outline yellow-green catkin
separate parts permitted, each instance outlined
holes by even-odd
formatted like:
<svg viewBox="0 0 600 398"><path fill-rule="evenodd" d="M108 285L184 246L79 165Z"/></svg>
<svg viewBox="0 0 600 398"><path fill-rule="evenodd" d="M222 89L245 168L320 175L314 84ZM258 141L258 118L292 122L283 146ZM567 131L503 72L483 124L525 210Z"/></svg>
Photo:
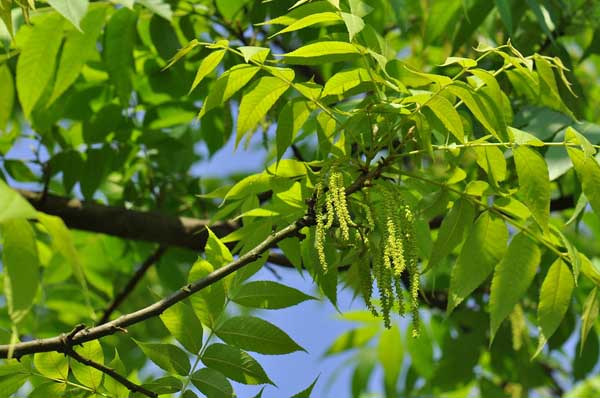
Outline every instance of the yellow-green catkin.
<svg viewBox="0 0 600 398"><path fill-rule="evenodd" d="M419 335L419 301L420 279L420 272L418 268L418 256L416 244L416 239L415 216L410 206L402 200L400 202L400 221L402 224L402 241L404 242L405 254L405 259L410 277L410 285L411 307L413 327L413 335Z"/></svg>
<svg viewBox="0 0 600 398"><path fill-rule="evenodd" d="M328 269L325 251L325 243L326 231L328 228L325 222L328 216L323 212L322 207L324 207L320 204L320 200L322 196L322 184L318 183L316 187L316 198L317 196L316 205L316 218L315 241L315 249L316 249L319 262L324 273L326 273Z"/></svg>
<svg viewBox="0 0 600 398"><path fill-rule="evenodd" d="M329 183L329 190L328 195L331 195L333 202L333 207L337 216L340 230L343 240L348 241L350 240L350 233L349 226L353 224L348 210L345 187L342 174L333 170L330 174Z"/></svg>

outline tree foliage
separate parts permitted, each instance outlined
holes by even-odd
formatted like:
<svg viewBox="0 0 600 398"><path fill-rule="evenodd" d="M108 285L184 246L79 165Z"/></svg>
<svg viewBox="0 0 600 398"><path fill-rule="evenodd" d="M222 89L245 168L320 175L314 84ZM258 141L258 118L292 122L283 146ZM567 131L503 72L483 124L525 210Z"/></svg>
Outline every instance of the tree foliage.
<svg viewBox="0 0 600 398"><path fill-rule="evenodd" d="M232 397L237 383L256 386L257 398L275 385L255 354L282 355L305 350L289 332L263 319L253 309L277 310L321 298L335 305L341 288L363 298L365 310L341 315L356 325L333 341L325 356L353 351L351 392L356 398L370 391L377 368L384 374L376 391L380 396L597 396L598 318L600 274L600 191L598 87L600 60L600 4L591 0L465 1L301 0L297 1L199 0L0 0L0 214L3 286L0 319L0 396L126 397L131 396ZM235 146L232 163L245 151L261 148L268 154L263 171L212 177L197 174L197 162L210 158L231 140ZM310 295L279 281L255 279L261 267L293 267L315 283ZM311 397L318 378L294 397Z"/></svg>

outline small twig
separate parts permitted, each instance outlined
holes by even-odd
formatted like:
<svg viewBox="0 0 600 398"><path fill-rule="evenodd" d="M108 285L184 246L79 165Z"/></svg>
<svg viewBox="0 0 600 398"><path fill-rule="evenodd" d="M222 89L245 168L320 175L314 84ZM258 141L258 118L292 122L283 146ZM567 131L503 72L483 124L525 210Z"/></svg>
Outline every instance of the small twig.
<svg viewBox="0 0 600 398"><path fill-rule="evenodd" d="M131 293L150 267L160 259L167 249L166 246L161 245L148 257L146 259L132 276L124 287L105 310L98 324L103 324L109 321L111 315L126 298Z"/></svg>
<svg viewBox="0 0 600 398"><path fill-rule="evenodd" d="M137 392L149 397L154 398L158 397L158 394L145 388L142 386L132 382L125 377L115 371L115 370L104 365L82 356L75 351L73 349L68 340L66 342L64 349L64 354L85 365L96 369L109 376L129 389L133 393Z"/></svg>

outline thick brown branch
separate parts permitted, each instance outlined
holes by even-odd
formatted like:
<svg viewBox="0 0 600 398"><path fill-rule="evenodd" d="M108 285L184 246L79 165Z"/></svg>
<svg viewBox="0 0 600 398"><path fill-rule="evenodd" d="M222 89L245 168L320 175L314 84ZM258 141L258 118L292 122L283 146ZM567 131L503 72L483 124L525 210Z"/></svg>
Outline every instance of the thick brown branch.
<svg viewBox="0 0 600 398"><path fill-rule="evenodd" d="M159 246L140 266L120 292L110 304L104 312L98 324L103 324L109 321L111 315L126 298L131 293L150 267L158 261L166 251L167 247L163 246Z"/></svg>
<svg viewBox="0 0 600 398"><path fill-rule="evenodd" d="M158 394L151 391L138 384L132 382L114 370L90 359L82 356L72 349L72 347L67 345L65 348L64 353L75 360L89 367L92 367L111 377L118 382L126 387L132 392L137 392L152 398L158 397Z"/></svg>
<svg viewBox="0 0 600 398"><path fill-rule="evenodd" d="M164 246L176 246L198 251L203 250L207 239L206 227L210 225L211 229L219 238L226 235L239 227L238 222L216 222L212 223L208 220L170 216L155 212L145 212L127 209L120 207L102 205L92 202L58 196L49 193L42 201L42 193L23 190L18 190L37 210L60 217L68 227L83 230L102 233L127 239L154 242Z"/></svg>

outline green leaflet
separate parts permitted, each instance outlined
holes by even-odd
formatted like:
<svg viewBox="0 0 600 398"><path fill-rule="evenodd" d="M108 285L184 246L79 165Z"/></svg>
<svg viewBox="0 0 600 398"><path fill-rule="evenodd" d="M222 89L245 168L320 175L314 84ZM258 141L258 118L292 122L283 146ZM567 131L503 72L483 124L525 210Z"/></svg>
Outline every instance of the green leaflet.
<svg viewBox="0 0 600 398"><path fill-rule="evenodd" d="M193 385L208 398L231 398L235 397L232 386L223 374L215 370L208 368L203 368L193 373L190 377L190 379Z"/></svg>
<svg viewBox="0 0 600 398"><path fill-rule="evenodd" d="M35 367L39 373L49 378L67 380L69 371L69 360L65 355L57 352L48 352L46 353L36 353L33 362Z"/></svg>
<svg viewBox="0 0 600 398"><path fill-rule="evenodd" d="M12 0L0 0L0 19L4 24L11 38L13 37L13 28L11 8L12 4Z"/></svg>
<svg viewBox="0 0 600 398"><path fill-rule="evenodd" d="M512 17L511 5L509 0L495 0L496 6L501 18L502 22L510 35L513 33Z"/></svg>
<svg viewBox="0 0 600 398"><path fill-rule="evenodd" d="M19 98L24 114L28 118L40 99L46 87L50 82L53 76L58 52L62 41L64 19L57 14L50 14L38 18L22 48L17 64L16 75L16 85Z"/></svg>
<svg viewBox="0 0 600 398"><path fill-rule="evenodd" d="M502 150L494 146L485 146L481 147L474 147L473 149L477 155L476 162L485 171L488 176L490 183L496 186L502 181L506 180L507 170L506 160L502 151Z"/></svg>
<svg viewBox="0 0 600 398"><path fill-rule="evenodd" d="M13 219L2 222L3 249L2 254L2 262L4 269L4 291L11 320L15 325L21 322L28 313L34 301L39 285L39 262L35 235L33 229L26 219Z"/></svg>
<svg viewBox="0 0 600 398"><path fill-rule="evenodd" d="M129 393L128 388L115 380L111 377L106 377L103 384L106 389L112 396L119 397L127 397ZM121 375L126 376L127 374L125 367L120 358L118 352L115 347L115 353L114 357L108 365L111 368Z"/></svg>
<svg viewBox="0 0 600 398"><path fill-rule="evenodd" d="M74 359L70 359L70 366L74 376L80 383L96 391L102 383L103 373L96 369L76 361ZM103 365L104 363L104 357L102 348L100 344L96 339L83 344L83 346L76 346L72 348L83 357Z"/></svg>
<svg viewBox="0 0 600 398"><path fill-rule="evenodd" d="M360 351L354 356L353 361L356 365L354 368L352 375L351 384L352 398L360 398L366 392L371 376L376 364L376 358L374 350L363 350L365 351Z"/></svg>
<svg viewBox="0 0 600 398"><path fill-rule="evenodd" d="M143 388L144 387L160 395L167 394L173 394L179 391L183 388L182 382L177 378L173 376L166 376L151 381L143 384ZM134 394L132 397L138 398L140 396L138 394Z"/></svg>
<svg viewBox="0 0 600 398"><path fill-rule="evenodd" d="M285 152L292 143L295 137L310 115L311 111L308 101L298 98L286 103L280 113L278 120L276 134L277 157L278 161L282 158Z"/></svg>
<svg viewBox="0 0 600 398"><path fill-rule="evenodd" d="M205 249L206 260L216 269L221 267L233 261L233 257L231 253L225 244L214 234L210 228L207 228L208 236L206 244Z"/></svg>
<svg viewBox="0 0 600 398"><path fill-rule="evenodd" d="M383 331L379 340L378 351L378 358L383 368L384 374L384 383L386 395L392 397L397 395L396 387L402 366L404 353L404 348L402 344L402 337L399 329L397 325L393 325L390 329L386 329Z"/></svg>
<svg viewBox="0 0 600 398"><path fill-rule="evenodd" d="M182 302L180 302L169 308L160 315L162 322L172 335L191 353L195 354L199 352L202 346L202 342L203 330L202 325L196 316L192 308Z"/></svg>
<svg viewBox="0 0 600 398"><path fill-rule="evenodd" d="M350 13L342 12L341 15L349 35L349 41L352 42L355 36L359 33L365 28L365 24L363 20L360 16Z"/></svg>
<svg viewBox="0 0 600 398"><path fill-rule="evenodd" d="M350 92L351 94L353 89L360 89L363 84L371 84L372 80L367 69L359 67L335 73L332 77L327 80L321 94L321 98L325 98L332 95L336 100Z"/></svg>
<svg viewBox="0 0 600 398"><path fill-rule="evenodd" d="M440 37L446 32L452 31L450 25L454 22L460 11L461 2L452 0L441 0L434 3L429 8L425 25L424 40L425 44L433 44L438 42Z"/></svg>
<svg viewBox="0 0 600 398"><path fill-rule="evenodd" d="M253 385L258 384L274 384L269 378L259 363L247 353L235 347L224 344L217 343L209 346L203 354L201 358L202 362L208 367L218 371L229 378L240 383Z"/></svg>
<svg viewBox="0 0 600 398"><path fill-rule="evenodd" d="M598 294L598 288L594 287L587 297L584 304L582 315L581 325L580 344L580 356L586 341L586 340L596 321L598 317L600 306Z"/></svg>
<svg viewBox="0 0 600 398"><path fill-rule="evenodd" d="M379 331L378 325L372 325L372 324L348 330L339 335L329 347L325 353L325 355L335 355L346 351L364 347L368 342L372 340Z"/></svg>
<svg viewBox="0 0 600 398"><path fill-rule="evenodd" d="M4 181L0 179L0 224L13 219L27 219L25 218L33 219L37 217L37 212L26 199L7 185Z"/></svg>
<svg viewBox="0 0 600 398"><path fill-rule="evenodd" d="M501 323L511 312L513 308L525 293L532 281L535 274L541 258L541 253L537 243L522 232L513 237L506 254L502 260L495 269L491 287L490 301L491 331L491 337L490 341L492 341Z"/></svg>
<svg viewBox="0 0 600 398"><path fill-rule="evenodd" d="M0 133L4 132L7 124L11 116L14 104L15 93L13 76L10 70L6 64L0 66L0 87L3 87L3 93L0 97Z"/></svg>
<svg viewBox="0 0 600 398"><path fill-rule="evenodd" d="M558 89L552 65L550 62L541 56L535 56L535 66L540 79L539 79L541 99L543 104L548 106L553 109L563 112L573 119L575 119L575 117L568 107L564 103Z"/></svg>
<svg viewBox="0 0 600 398"><path fill-rule="evenodd" d="M319 378L319 376L317 376L314 380L308 387L301 391L293 395L291 398L310 398L311 396L312 391L314 388Z"/></svg>
<svg viewBox="0 0 600 398"><path fill-rule="evenodd" d="M447 257L458 244L461 243L465 234L471 226L474 215L474 206L466 199L459 199L454 204L450 212L443 220L436 240L433 246L430 258L426 268L427 270L437 265L442 259Z"/></svg>
<svg viewBox="0 0 600 398"><path fill-rule="evenodd" d="M548 222L550 214L550 205L551 185L547 166L545 161L539 153L528 147L524 146L519 146L513 149L513 153L519 182L519 194L521 195L523 203L528 207L537 223L544 231L548 232Z"/></svg>
<svg viewBox="0 0 600 398"><path fill-rule="evenodd" d="M273 37L282 34L302 29L306 27L311 26L316 24L327 23L340 23L344 21L337 13L333 12L322 12L320 13L311 14L297 20L290 24L285 28L270 36Z"/></svg>
<svg viewBox="0 0 600 398"><path fill-rule="evenodd" d="M508 230L502 219L495 217L487 211L479 216L466 239L456 263L452 270L447 311L449 314L458 305L473 291L485 281L505 253L508 239Z"/></svg>
<svg viewBox="0 0 600 398"><path fill-rule="evenodd" d="M67 387L66 383L47 382L39 385L34 388L29 395L28 398L38 398L57 397L63 397ZM8 392L3 389L2 392Z"/></svg>
<svg viewBox="0 0 600 398"><path fill-rule="evenodd" d="M130 74L133 67L133 50L136 38L136 22L137 18L136 13L124 7L114 13L105 28L103 58L107 68L110 77L116 89L116 93L122 106L128 106L132 88L132 84Z"/></svg>
<svg viewBox="0 0 600 398"><path fill-rule="evenodd" d="M429 331L425 328L421 326L420 336L417 338L412 337L410 333L405 333L406 347L410 357L411 363L417 373L427 379L431 378L435 370L434 351L434 342L433 342Z"/></svg>
<svg viewBox="0 0 600 398"><path fill-rule="evenodd" d="M276 309L285 308L296 305L307 300L316 299L298 290L273 281L251 281L242 285L231 294L231 300L239 304L247 307L267 309Z"/></svg>
<svg viewBox="0 0 600 398"><path fill-rule="evenodd" d="M245 350L256 352L263 354L276 355L285 354L297 351L305 351L282 330L270 323L259 318L248 316L237 316L228 319L218 326L215 330L215 334L225 342Z"/></svg>
<svg viewBox="0 0 600 398"><path fill-rule="evenodd" d="M187 376L190 370L190 365L188 355L178 347L172 344L150 343L144 343L134 339L135 343L139 346L146 356L165 371L178 374L182 376Z"/></svg>
<svg viewBox="0 0 600 398"><path fill-rule="evenodd" d="M289 53L283 54L284 63L300 65L317 65L326 62L337 62L355 60L360 54L359 49L354 45L346 42L334 41L322 41L310 44L299 48Z"/></svg>
<svg viewBox="0 0 600 398"><path fill-rule="evenodd" d="M225 49L212 52L202 60L198 69L195 77L191 87L188 94L192 92L204 78L214 70L219 64L222 60L226 52Z"/></svg>
<svg viewBox="0 0 600 398"><path fill-rule="evenodd" d="M559 257L551 266L541 287L538 308L538 323L540 330L539 343L534 357L540 353L549 338L554 334L561 322L569 307L574 287L574 282L573 275L565 262Z"/></svg>
<svg viewBox="0 0 600 398"><path fill-rule="evenodd" d="M503 116L497 106L493 104L491 99L487 97L481 92L476 92L464 82L456 81L447 87L450 92L460 98L477 119L487 131L499 140L504 141L507 135L506 130L506 125Z"/></svg>
<svg viewBox="0 0 600 398"><path fill-rule="evenodd" d="M600 166L593 155L594 151L589 142L572 128L568 128L565 137L565 144L574 143L581 145L583 150L577 149L571 146L567 146L567 151L572 162L578 177L581 183L582 189L586 196L592 208L596 214L600 215Z"/></svg>
<svg viewBox="0 0 600 398"><path fill-rule="evenodd" d="M241 46L237 48L242 54L246 63L249 63L250 61L254 61L260 64L264 64L270 52L270 48L255 46Z"/></svg>
<svg viewBox="0 0 600 398"><path fill-rule="evenodd" d="M81 22L81 28L83 32L72 30L67 32L58 65L53 90L50 98L47 104L51 104L67 90L76 80L86 62L97 53L97 39L101 32L104 23L106 10L103 6L90 11Z"/></svg>
<svg viewBox="0 0 600 398"><path fill-rule="evenodd" d="M225 301L225 292L223 282L218 282L203 289L199 292L191 296L189 299L196 314L203 324L210 328L214 328L218 317L224 309ZM205 260L200 259L194 263L189 273L188 280L191 283L204 277L214 271L215 267Z"/></svg>
<svg viewBox="0 0 600 398"><path fill-rule="evenodd" d="M404 101L411 102L415 102L420 105L428 107L442 123L446 129L452 133L460 143L464 142L464 132L462 122L460 116L452 104L452 103L442 96L435 93L430 94L421 94L409 97Z"/></svg>
<svg viewBox="0 0 600 398"><path fill-rule="evenodd" d="M212 109L219 106L229 99L252 79L260 69L258 66L242 64L233 67L218 78L209 91L209 93L204 102L199 115L199 118Z"/></svg>
<svg viewBox="0 0 600 398"><path fill-rule="evenodd" d="M88 8L89 2L88 0L47 0L51 7L53 7L56 11L62 15L74 25L79 31L83 31L88 32L80 27L80 22L86 13Z"/></svg>
<svg viewBox="0 0 600 398"><path fill-rule="evenodd" d="M171 21L173 12L170 5L167 1L163 0L134 0L136 2L143 5L154 13L160 16L168 21Z"/></svg>
<svg viewBox="0 0 600 398"><path fill-rule="evenodd" d="M244 94L240 104L237 124L236 147L242 138L247 132L254 130L269 110L275 103L288 89L289 83L273 76L265 76L260 78L249 87Z"/></svg>

